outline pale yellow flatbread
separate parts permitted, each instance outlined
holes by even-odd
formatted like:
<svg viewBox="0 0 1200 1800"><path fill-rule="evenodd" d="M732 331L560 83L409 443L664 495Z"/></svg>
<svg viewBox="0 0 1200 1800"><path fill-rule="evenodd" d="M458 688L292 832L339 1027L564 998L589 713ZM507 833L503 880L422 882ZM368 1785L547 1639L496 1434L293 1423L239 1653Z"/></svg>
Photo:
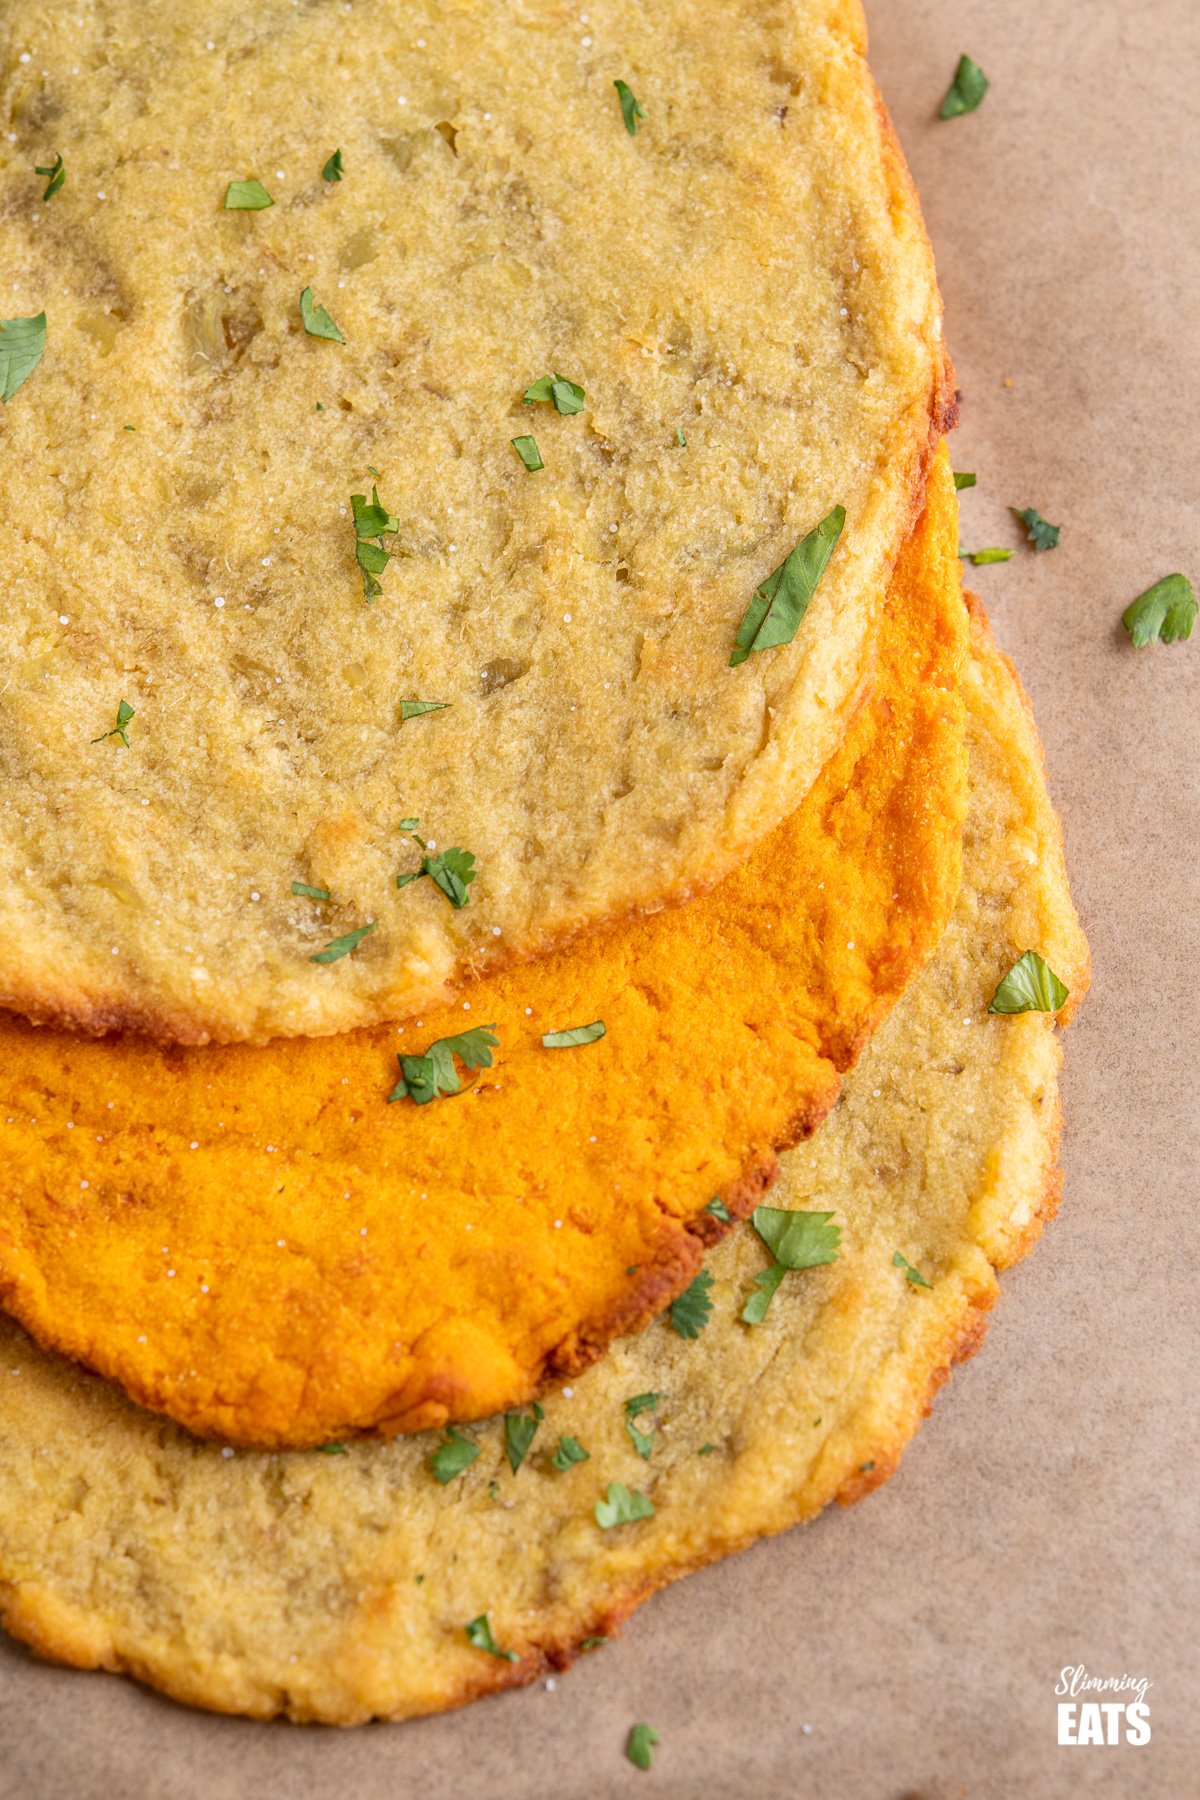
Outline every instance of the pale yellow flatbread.
<svg viewBox="0 0 1200 1800"><path fill-rule="evenodd" d="M799 803L839 743L868 676L874 626L948 409L938 296L914 193L864 61L857 0L608 5L586 29L555 0L404 0L363 13L284 0L95 0L11 0L4 10L9 134L0 143L0 262L5 317L48 316L43 360L0 412L0 864L0 1006L87 1032L128 1027L182 1042L315 1035L411 1014L469 975L543 951L573 930L693 893L725 874ZM737 628L759 584L839 504L847 526L793 642L728 666ZM375 599L364 598L350 507L375 484L395 528ZM468 904L456 910L429 877L397 889L422 856L399 822L416 816L435 857L454 847L476 857ZM582 412L522 401L528 387L556 371L585 391ZM227 185L254 177L273 205L227 211ZM48 201L34 168L62 150L67 181ZM310 335L300 305L306 292L345 340ZM615 79L626 80L645 113L632 137L624 125ZM334 965L313 964L323 947L369 925L370 933ZM533 436L545 467L527 473L510 440ZM447 707L402 721L409 702ZM343 179L322 175L338 147Z"/></svg>

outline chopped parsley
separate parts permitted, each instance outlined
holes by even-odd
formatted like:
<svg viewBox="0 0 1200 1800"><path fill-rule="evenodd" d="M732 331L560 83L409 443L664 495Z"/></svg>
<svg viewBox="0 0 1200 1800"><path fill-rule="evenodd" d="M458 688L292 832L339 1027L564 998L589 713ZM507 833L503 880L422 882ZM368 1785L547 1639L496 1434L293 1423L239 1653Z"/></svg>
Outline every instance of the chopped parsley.
<svg viewBox="0 0 1200 1800"><path fill-rule="evenodd" d="M43 202L49 201L65 184L66 174L62 153L56 153L54 164L45 166L35 165L35 174L50 177L42 196Z"/></svg>
<svg viewBox="0 0 1200 1800"><path fill-rule="evenodd" d="M360 942L375 929L377 921L371 920L366 924L332 941L320 952L310 957L311 962L326 965L334 963L353 952Z"/></svg>
<svg viewBox="0 0 1200 1800"><path fill-rule="evenodd" d="M897 1250L892 1257L893 1266L904 1270L906 1281L913 1286L932 1290L932 1283L925 1278L919 1269Z"/></svg>
<svg viewBox="0 0 1200 1800"><path fill-rule="evenodd" d="M396 877L396 888L402 888L423 877L429 877L455 910L464 908L469 902L468 886L476 877L474 854L455 846L435 855L425 854L419 868ZM425 847L421 839L415 838L421 848Z"/></svg>
<svg viewBox="0 0 1200 1800"><path fill-rule="evenodd" d="M479 1454L480 1447L454 1427L448 1427L441 1441L429 1457L427 1466L439 1485L447 1485L472 1464Z"/></svg>
<svg viewBox="0 0 1200 1800"><path fill-rule="evenodd" d="M274 201L260 181L252 178L241 181L231 181L227 187L224 203L224 210L237 210L254 211L263 210L274 205Z"/></svg>
<svg viewBox="0 0 1200 1800"><path fill-rule="evenodd" d="M988 1008L989 1013L1019 1014L1031 1011L1054 1013L1060 1009L1068 997L1069 991L1041 956L1033 950L1027 950L1014 964L998 985Z"/></svg>
<svg viewBox="0 0 1200 1800"><path fill-rule="evenodd" d="M344 163L342 151L338 148L332 153L326 162L322 170L322 179L328 183L337 183L342 180L344 172Z"/></svg>
<svg viewBox="0 0 1200 1800"><path fill-rule="evenodd" d="M451 703L442 703L412 700L400 701L401 723L406 722L410 719L448 708Z"/></svg>
<svg viewBox="0 0 1200 1800"><path fill-rule="evenodd" d="M729 666L739 666L753 652L792 642L841 534L846 519L845 509L838 505L800 541L786 559L758 586L738 629Z"/></svg>
<svg viewBox="0 0 1200 1800"><path fill-rule="evenodd" d="M587 1636L581 1640L579 1647L581 1652L588 1651L608 1641L607 1636L603 1634Z"/></svg>
<svg viewBox="0 0 1200 1800"><path fill-rule="evenodd" d="M129 722L135 715L135 710L126 700L121 700L118 707L115 726L110 730L89 741L94 744L101 742L111 737L119 738L123 747L130 748L126 728Z"/></svg>
<svg viewBox="0 0 1200 1800"><path fill-rule="evenodd" d="M959 553L960 559L969 561L976 566L1005 562L1013 556L1014 552L1008 548L988 547L975 552L965 551L960 546Z"/></svg>
<svg viewBox="0 0 1200 1800"><path fill-rule="evenodd" d="M1134 647L1141 648L1154 641L1169 643L1190 638L1197 616L1197 602L1192 583L1182 574L1175 573L1160 580L1134 600L1122 615L1122 621Z"/></svg>
<svg viewBox="0 0 1200 1800"><path fill-rule="evenodd" d="M708 1295L715 1279L706 1270L701 1270L686 1289L671 1302L669 1312L671 1325L679 1336L685 1339L696 1339L709 1321L713 1304Z"/></svg>
<svg viewBox="0 0 1200 1800"><path fill-rule="evenodd" d="M1048 551L1058 546L1062 527L1049 524L1035 508L1019 509L1013 508L1014 515L1025 525L1028 541L1033 544L1036 551Z"/></svg>
<svg viewBox="0 0 1200 1800"><path fill-rule="evenodd" d="M521 435L510 440L512 447L528 472L536 472L542 470L545 466L534 438L529 435Z"/></svg>
<svg viewBox="0 0 1200 1800"><path fill-rule="evenodd" d="M544 1412L539 1405L534 1404L530 1414L519 1412L505 1412L504 1417L504 1434L506 1455L513 1474L517 1473L531 1446L540 1424L544 1419Z"/></svg>
<svg viewBox="0 0 1200 1800"><path fill-rule="evenodd" d="M291 885L292 896L305 897L320 901L328 901L330 897L330 890L298 881L294 881Z"/></svg>
<svg viewBox="0 0 1200 1800"><path fill-rule="evenodd" d="M442 1096L458 1094L464 1087L456 1065L456 1058L472 1071L491 1066L493 1061L491 1050L499 1045L493 1024L434 1041L422 1055L396 1055L402 1076L388 1097L389 1104L407 1097L420 1106Z"/></svg>
<svg viewBox="0 0 1200 1800"><path fill-rule="evenodd" d="M323 306L314 304L311 285L302 290L300 297L300 311L305 332L312 337L340 343L345 343L344 335Z"/></svg>
<svg viewBox="0 0 1200 1800"><path fill-rule="evenodd" d="M713 1197L705 1206L704 1211L724 1223L732 1223L732 1217L720 1195Z"/></svg>
<svg viewBox="0 0 1200 1800"><path fill-rule="evenodd" d="M552 1466L558 1471L563 1472L570 1467L591 1459L590 1455L574 1436L562 1435L551 1457Z"/></svg>
<svg viewBox="0 0 1200 1800"><path fill-rule="evenodd" d="M859 1465L859 1473L865 1473L873 1471L876 1465L873 1460Z"/></svg>
<svg viewBox="0 0 1200 1800"><path fill-rule="evenodd" d="M975 472L967 472L953 471L953 478L956 492L976 487L977 478Z"/></svg>
<svg viewBox="0 0 1200 1800"><path fill-rule="evenodd" d="M595 1502L594 1515L597 1524L605 1530L654 1516L654 1507L649 1498L639 1490L630 1490L622 1483L609 1483L605 1497Z"/></svg>
<svg viewBox="0 0 1200 1800"><path fill-rule="evenodd" d="M500 1649L495 1642L486 1613L468 1623L464 1629L469 1642L476 1648L500 1659L512 1662L520 1660L514 1651Z"/></svg>
<svg viewBox="0 0 1200 1800"><path fill-rule="evenodd" d="M552 375L545 375L534 382L524 391L523 400L526 405L541 403L551 403L560 415L573 415L582 411L585 403L585 393L583 387L556 373Z"/></svg>
<svg viewBox="0 0 1200 1800"><path fill-rule="evenodd" d="M35 316L0 320L0 403L9 402L41 360L45 347L47 331L47 317L44 311Z"/></svg>
<svg viewBox="0 0 1200 1800"><path fill-rule="evenodd" d="M697 1454L703 1456L715 1453L718 1447L717 1445L710 1442L699 1447Z"/></svg>
<svg viewBox="0 0 1200 1800"><path fill-rule="evenodd" d="M344 1456L350 1454L342 1443L330 1443L317 1448L317 1453L325 1455L337 1455Z"/></svg>
<svg viewBox="0 0 1200 1800"><path fill-rule="evenodd" d="M741 1315L743 1321L753 1326L761 1323L777 1288L788 1271L820 1266L836 1262L839 1252L840 1226L830 1224L833 1213L799 1211L759 1206L750 1217L753 1226L775 1258L772 1265L755 1277L755 1293L748 1299Z"/></svg>
<svg viewBox="0 0 1200 1800"><path fill-rule="evenodd" d="M625 1428L636 1452L643 1460L649 1460L653 1449L654 1433L641 1431L634 1422L639 1415L658 1406L665 1396L656 1392L648 1392L631 1398L625 1402Z"/></svg>
<svg viewBox="0 0 1200 1800"><path fill-rule="evenodd" d="M604 1021L598 1020L586 1025L554 1031L542 1034L542 1046L548 1048L561 1048L582 1046L597 1041L607 1035Z"/></svg>
<svg viewBox="0 0 1200 1800"><path fill-rule="evenodd" d="M940 106L939 117L946 120L974 111L979 107L988 89L989 83L981 68L968 56L964 54L960 58L953 80Z"/></svg>
<svg viewBox="0 0 1200 1800"><path fill-rule="evenodd" d="M618 95L626 131L632 137L637 135L638 121L645 119L646 113L629 86L624 80L618 78L612 83Z"/></svg>
<svg viewBox="0 0 1200 1800"><path fill-rule="evenodd" d="M356 547L356 558L362 578L365 598L369 603L383 591L377 578L385 570L391 556L378 540L399 530L399 521L380 503L377 485L372 490L371 503L361 494L352 494L351 499Z"/></svg>
<svg viewBox="0 0 1200 1800"><path fill-rule="evenodd" d="M638 1723L631 1728L626 1747L626 1753L628 1760L641 1770L649 1770L652 1765L653 1748L661 1743L660 1735L647 1723Z"/></svg>
<svg viewBox="0 0 1200 1800"><path fill-rule="evenodd" d="M677 427L675 433L677 444L681 447L687 448L687 440L681 428Z"/></svg>

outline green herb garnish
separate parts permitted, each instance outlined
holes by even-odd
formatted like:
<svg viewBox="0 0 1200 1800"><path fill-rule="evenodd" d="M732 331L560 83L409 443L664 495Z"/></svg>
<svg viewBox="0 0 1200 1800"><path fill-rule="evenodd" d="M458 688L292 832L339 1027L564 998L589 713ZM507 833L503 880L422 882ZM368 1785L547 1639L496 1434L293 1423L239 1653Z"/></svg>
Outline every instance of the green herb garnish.
<svg viewBox="0 0 1200 1800"><path fill-rule="evenodd" d="M732 1217L722 1199L719 1195L713 1197L705 1206L704 1211L724 1223L732 1223Z"/></svg>
<svg viewBox="0 0 1200 1800"><path fill-rule="evenodd" d="M537 472L545 467L534 438L529 435L521 435L509 441L528 472Z"/></svg>
<svg viewBox="0 0 1200 1800"><path fill-rule="evenodd" d="M1048 551L1058 546L1062 527L1049 524L1034 508L1020 509L1013 508L1014 515L1025 525L1028 541L1033 544L1036 551Z"/></svg>
<svg viewBox="0 0 1200 1800"><path fill-rule="evenodd" d="M556 373L539 378L524 391L523 400L525 404L551 403L560 415L573 415L582 411L585 403L585 392L581 386Z"/></svg>
<svg viewBox="0 0 1200 1800"><path fill-rule="evenodd" d="M677 444L681 447L687 447L687 440L681 428L677 427L675 433Z"/></svg>
<svg viewBox="0 0 1200 1800"><path fill-rule="evenodd" d="M9 402L41 360L45 347L47 331L47 317L44 311L37 316L0 320L0 402Z"/></svg>
<svg viewBox="0 0 1200 1800"><path fill-rule="evenodd" d="M519 1412L505 1412L504 1417L505 1450L513 1475L517 1473L531 1446L540 1424L544 1419L544 1413L541 1407L535 1404L530 1414Z"/></svg>
<svg viewBox="0 0 1200 1800"><path fill-rule="evenodd" d="M774 1263L755 1277L756 1292L749 1298L741 1314L743 1321L752 1325L761 1324L772 1298L786 1272L834 1263L839 1255L840 1226L830 1224L833 1213L798 1211L758 1206L750 1217L753 1226L775 1258Z"/></svg>
<svg viewBox="0 0 1200 1800"><path fill-rule="evenodd" d="M626 1753L628 1760L641 1770L649 1770L652 1765L653 1748L661 1742L659 1734L647 1723L638 1723L631 1728L626 1747Z"/></svg>
<svg viewBox="0 0 1200 1800"><path fill-rule="evenodd" d="M965 551L960 547L959 554L960 559L969 561L976 566L1005 562L1011 559L1014 553L1011 549L1006 548L990 547L974 552Z"/></svg>
<svg viewBox="0 0 1200 1800"><path fill-rule="evenodd" d="M469 903L468 886L476 877L474 854L454 846L436 855L425 854L418 870L407 872L396 877L396 887L402 888L423 877L429 877L457 911ZM416 838L417 843L425 848L421 838Z"/></svg>
<svg viewBox="0 0 1200 1800"><path fill-rule="evenodd" d="M44 202L53 197L65 185L66 175L64 163L61 153L56 153L54 164L46 166L35 165L35 174L50 177L42 196Z"/></svg>
<svg viewBox="0 0 1200 1800"><path fill-rule="evenodd" d="M466 1437L454 1427L448 1427L441 1441L429 1457L427 1466L439 1485L447 1485L473 1463L479 1454L480 1446Z"/></svg>
<svg viewBox="0 0 1200 1800"><path fill-rule="evenodd" d="M344 1456L350 1454L342 1443L330 1443L325 1445L317 1447L317 1453L325 1455L337 1455Z"/></svg>
<svg viewBox="0 0 1200 1800"><path fill-rule="evenodd" d="M714 1279L707 1271L701 1270L686 1289L670 1304L669 1312L671 1325L683 1339L696 1339L708 1322L712 1311L712 1302L708 1296Z"/></svg>
<svg viewBox="0 0 1200 1800"><path fill-rule="evenodd" d="M976 486L977 478L975 473L967 472L953 471L953 478L956 491L972 488Z"/></svg>
<svg viewBox="0 0 1200 1800"><path fill-rule="evenodd" d="M330 891L324 888L297 881L293 881L291 885L292 896L305 897L320 901L328 901L330 897Z"/></svg>
<svg viewBox="0 0 1200 1800"><path fill-rule="evenodd" d="M893 1266L904 1270L906 1280L910 1285L927 1289L932 1291L932 1283L927 1280L916 1266L906 1259L901 1252L895 1251L892 1261Z"/></svg>
<svg viewBox="0 0 1200 1800"><path fill-rule="evenodd" d="M597 1041L606 1035L606 1028L603 1021L598 1020L586 1025L543 1033L542 1040L543 1047L552 1048L560 1048L582 1046Z"/></svg>
<svg viewBox="0 0 1200 1800"><path fill-rule="evenodd" d="M420 1106L440 1097L459 1093L464 1087L456 1065L456 1058L472 1071L491 1066L493 1061L491 1050L499 1045L493 1024L433 1042L422 1055L396 1055L402 1076L388 1097L388 1104L408 1097Z"/></svg>
<svg viewBox="0 0 1200 1800"><path fill-rule="evenodd" d="M365 599L370 602L383 591L377 578L386 568L391 555L379 541L384 535L394 535L399 529L399 519L389 514L380 501L377 485L372 488L372 502L367 502L365 495L351 494L351 503L355 533L356 557L362 579Z"/></svg>
<svg viewBox="0 0 1200 1800"><path fill-rule="evenodd" d="M847 514L839 504L799 542L782 564L773 571L755 592L738 629L729 666L741 665L751 653L792 642L841 534Z"/></svg>
<svg viewBox="0 0 1200 1800"><path fill-rule="evenodd" d="M412 700L400 702L401 723L406 722L410 719L441 710L447 709L451 703L438 703Z"/></svg>
<svg viewBox="0 0 1200 1800"><path fill-rule="evenodd" d="M1134 600L1122 615L1122 621L1134 647L1141 648L1154 641L1169 643L1190 638L1197 616L1197 600L1191 583L1183 574L1175 573L1160 580Z"/></svg>
<svg viewBox="0 0 1200 1800"><path fill-rule="evenodd" d="M646 1495L638 1490L630 1490L621 1483L609 1483L605 1497L595 1502L594 1515L597 1524L605 1530L654 1516L653 1504Z"/></svg>
<svg viewBox="0 0 1200 1800"><path fill-rule="evenodd" d="M101 742L111 737L119 738L123 747L130 748L126 728L127 724L135 715L135 710L126 700L121 700L118 707L115 726L110 730L89 741L93 744Z"/></svg>
<svg viewBox="0 0 1200 1800"><path fill-rule="evenodd" d="M602 1634L585 1637L581 1641L579 1647L581 1652L588 1651L608 1641L607 1636Z"/></svg>
<svg viewBox="0 0 1200 1800"><path fill-rule="evenodd" d="M476 1648L502 1660L514 1662L520 1660L514 1651L500 1649L495 1642L486 1613L468 1623L464 1629L470 1643Z"/></svg>
<svg viewBox="0 0 1200 1800"><path fill-rule="evenodd" d="M345 337L324 307L313 303L312 287L306 287L300 294L300 311L305 332L310 336L339 343L345 343Z"/></svg>
<svg viewBox="0 0 1200 1800"><path fill-rule="evenodd" d="M1063 1006L1070 992L1041 956L1033 950L1027 950L1015 963L999 984L988 1008L989 1013L1020 1014L1032 1011L1055 1013Z"/></svg>
<svg viewBox="0 0 1200 1800"><path fill-rule="evenodd" d="M625 81L618 78L612 83L619 97L625 128L630 137L637 136L638 121L645 119L646 113Z"/></svg>
<svg viewBox="0 0 1200 1800"><path fill-rule="evenodd" d="M572 1466L590 1459L590 1455L574 1436L561 1435L558 1444L551 1457L552 1466L561 1473Z"/></svg>
<svg viewBox="0 0 1200 1800"><path fill-rule="evenodd" d="M631 1398L625 1402L625 1427L636 1452L644 1460L649 1460L653 1448L654 1436L653 1431L643 1432L633 1422L641 1414L658 1406L665 1396L656 1392L648 1392Z"/></svg>
<svg viewBox="0 0 1200 1800"><path fill-rule="evenodd" d="M224 203L224 209L254 211L263 210L274 205L274 201L260 181L254 178L241 181L231 181L227 187Z"/></svg>
<svg viewBox="0 0 1200 1800"><path fill-rule="evenodd" d="M960 59L952 82L940 106L939 117L946 120L974 111L979 107L988 89L989 83L981 68L965 53Z"/></svg>
<svg viewBox="0 0 1200 1800"><path fill-rule="evenodd" d="M326 965L334 963L352 952L365 937L376 928L377 921L371 920L366 924L330 942L321 952L311 956L309 960L315 963Z"/></svg>
<svg viewBox="0 0 1200 1800"><path fill-rule="evenodd" d="M322 179L328 183L336 183L341 181L344 173L344 166L343 155L339 147L332 153L326 162L322 170Z"/></svg>
<svg viewBox="0 0 1200 1800"><path fill-rule="evenodd" d="M716 1452L718 1446L710 1442L699 1447L697 1454L702 1456L711 1454Z"/></svg>

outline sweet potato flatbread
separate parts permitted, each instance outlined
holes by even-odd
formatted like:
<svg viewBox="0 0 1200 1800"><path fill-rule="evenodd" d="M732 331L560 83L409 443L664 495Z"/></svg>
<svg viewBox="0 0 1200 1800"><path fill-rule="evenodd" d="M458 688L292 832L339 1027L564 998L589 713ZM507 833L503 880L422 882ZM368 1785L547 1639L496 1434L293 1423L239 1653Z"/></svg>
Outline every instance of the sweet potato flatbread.
<svg viewBox="0 0 1200 1800"><path fill-rule="evenodd" d="M7 332L45 333L43 354L0 409L0 864L0 1005L91 1032L130 1028L182 1042L328 1034L446 1001L453 982L543 950L570 932L711 885L794 809L841 740L866 679L880 601L946 415L945 366L933 265L911 184L865 64L858 0L613 1L586 27L556 0L396 0L365 15L291 0L94 0L8 0L0 170L0 251ZM738 631L759 586L839 506L846 524L804 619L730 668ZM422 856L398 825L408 816L454 867L397 888ZM36 170L58 151L66 179L48 199ZM334 964L313 957L370 927ZM0 369L17 370L12 341L0 330Z"/></svg>
<svg viewBox="0 0 1200 1800"><path fill-rule="evenodd" d="M938 941L959 887L965 782L961 672L966 640L951 477L942 451L925 513L899 564L884 612L876 693L801 808L718 888L691 904L588 939L544 962L477 983L468 1002L393 1028L316 1042L166 1051L140 1040L96 1042L7 1022L0 1030L0 1302L39 1338L121 1381L136 1399L199 1431L250 1444L315 1444L353 1430L403 1431L486 1415L585 1365L614 1336L639 1328L691 1279L723 1219L748 1211L775 1173L775 1150L806 1136L829 1109L844 1070ZM473 1076L444 1049L432 1065L414 1053L484 1026L499 1044ZM553 1034L586 1028L585 1041L556 1046ZM463 1088L423 1099L447 1074Z"/></svg>
<svg viewBox="0 0 1200 1800"><path fill-rule="evenodd" d="M531 1444L496 1420L468 1434L475 1458L440 1486L428 1467L437 1439L345 1446L345 1454L227 1455L136 1409L115 1389L36 1349L14 1325L0 1326L0 1608L10 1629L47 1657L130 1672L193 1705L343 1723L445 1708L571 1662L664 1582L886 1480L953 1361L977 1348L1001 1269L1028 1250L1057 1203L1058 1043L1050 1015L990 1016L986 1008L1001 976L1028 947L1038 948L1078 1001L1087 983L1087 955L1066 887L1058 828L1043 785L1035 735L1016 683L979 626L969 679L971 786L963 888L955 917L935 957L867 1048L832 1117L809 1143L785 1156L773 1205L831 1215L840 1235L835 1262L785 1275L759 1325L739 1317L769 1259L749 1224L710 1253L709 1318L686 1340L665 1321L618 1345L547 1405ZM514 1474L505 1442L525 1453Z"/></svg>

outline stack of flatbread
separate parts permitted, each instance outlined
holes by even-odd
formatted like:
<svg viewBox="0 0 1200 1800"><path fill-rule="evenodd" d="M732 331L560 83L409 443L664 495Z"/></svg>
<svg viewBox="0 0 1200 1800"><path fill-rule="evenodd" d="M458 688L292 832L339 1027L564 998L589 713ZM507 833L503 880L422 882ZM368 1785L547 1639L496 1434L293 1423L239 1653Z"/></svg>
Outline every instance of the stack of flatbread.
<svg viewBox="0 0 1200 1800"><path fill-rule="evenodd" d="M1088 979L1028 702L961 581L947 433L956 413L933 263L912 187L868 69L856 0L571 7L403 0L371 13L325 4L99 0L89 8L15 0L4 94L0 460L0 640L0 1617L47 1657L131 1673L197 1706L340 1723L440 1709L570 1663L664 1582L886 1480L950 1364L977 1347L1000 1270L1029 1249L1056 1202L1058 1034Z"/></svg>

